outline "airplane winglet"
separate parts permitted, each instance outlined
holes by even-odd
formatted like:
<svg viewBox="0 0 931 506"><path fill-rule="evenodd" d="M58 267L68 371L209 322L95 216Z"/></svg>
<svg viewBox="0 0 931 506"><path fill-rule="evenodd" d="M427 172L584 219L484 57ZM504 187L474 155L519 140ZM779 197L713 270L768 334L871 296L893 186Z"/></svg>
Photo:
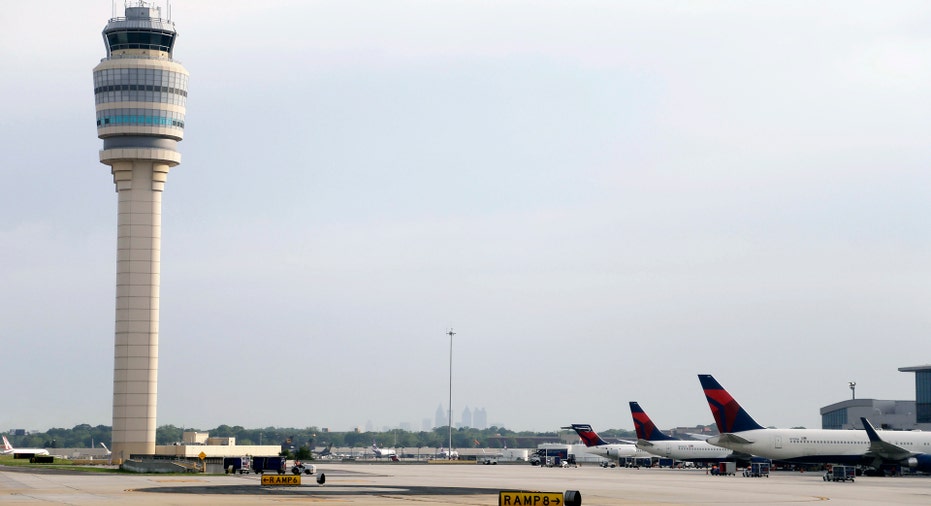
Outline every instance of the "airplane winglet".
<svg viewBox="0 0 931 506"><path fill-rule="evenodd" d="M882 442L881 438L866 417L861 417L861 422L863 426L867 433L869 439L871 443L876 442Z"/></svg>
<svg viewBox="0 0 931 506"><path fill-rule="evenodd" d="M914 455L914 453L897 445L884 441L866 417L861 417L860 419L863 426L867 433L870 443L869 453L879 456L886 459L900 460Z"/></svg>

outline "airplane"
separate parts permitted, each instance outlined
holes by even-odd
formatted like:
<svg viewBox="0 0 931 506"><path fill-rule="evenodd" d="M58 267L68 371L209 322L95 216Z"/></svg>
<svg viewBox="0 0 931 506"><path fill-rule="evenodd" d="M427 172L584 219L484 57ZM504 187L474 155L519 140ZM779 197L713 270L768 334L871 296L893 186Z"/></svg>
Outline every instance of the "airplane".
<svg viewBox="0 0 931 506"><path fill-rule="evenodd" d="M49 455L49 453L46 449L34 448L13 448L9 442L6 436L2 436L3 445L3 449L0 454L22 454L45 455Z"/></svg>
<svg viewBox="0 0 931 506"><path fill-rule="evenodd" d="M441 459L457 460L459 457L459 452L455 450L448 451L444 448L442 446L436 456Z"/></svg>
<svg viewBox="0 0 931 506"><path fill-rule="evenodd" d="M870 446L867 455L873 456L872 468L879 469L885 463L894 463L907 466L917 471L925 473L931 472L931 442L927 441L921 442L915 441L914 432L904 431L883 431L883 435L887 435L887 439L896 441L894 443L883 439L869 421L864 417L860 417L861 421L870 441Z"/></svg>
<svg viewBox="0 0 931 506"><path fill-rule="evenodd" d="M696 441L674 438L660 431L637 402L633 401L629 403L635 429L638 439L636 446L656 456L682 461L701 462L715 462L737 457L733 450L709 444L706 440ZM749 456L739 455L744 460L749 460Z"/></svg>
<svg viewBox="0 0 931 506"><path fill-rule="evenodd" d="M610 459L631 458L650 458L654 456L646 451L639 449L634 443L620 443L610 444L603 440L593 429L590 424L572 424L562 429L572 429L576 431L586 447L585 452L598 455Z"/></svg>
<svg viewBox="0 0 931 506"><path fill-rule="evenodd" d="M376 458L380 458L385 457L389 458L393 461L397 461L398 459L395 449L381 449L377 447L375 440L373 440L372 450Z"/></svg>
<svg viewBox="0 0 931 506"><path fill-rule="evenodd" d="M333 455L331 450L332 448L332 443L331 443L322 450L316 453L317 458L321 458L330 457Z"/></svg>
<svg viewBox="0 0 931 506"><path fill-rule="evenodd" d="M106 452L107 457L108 456L111 456L112 454L111 450L102 442L98 443L101 445Z"/></svg>
<svg viewBox="0 0 931 506"><path fill-rule="evenodd" d="M707 439L711 444L754 455L784 462L801 463L826 463L871 466L876 467L884 462L901 460L893 449L895 447L931 450L931 432L894 431L895 444L889 445L880 439L872 442L866 430L796 429L767 429L758 424L711 375L699 374L699 379L721 435ZM914 465L925 462L925 457L904 457L915 458Z"/></svg>

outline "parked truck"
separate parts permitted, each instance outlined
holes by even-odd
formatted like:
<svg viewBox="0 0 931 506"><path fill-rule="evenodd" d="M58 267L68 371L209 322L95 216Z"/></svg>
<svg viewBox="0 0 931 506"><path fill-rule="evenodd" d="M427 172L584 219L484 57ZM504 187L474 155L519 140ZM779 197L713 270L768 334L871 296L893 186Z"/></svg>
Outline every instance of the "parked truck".
<svg viewBox="0 0 931 506"><path fill-rule="evenodd" d="M286 470L286 458L282 456L276 456L272 457L266 456L264 457L252 457L251 466L253 472L257 474L264 474L264 472L277 472L277 474L285 474Z"/></svg>
<svg viewBox="0 0 931 506"><path fill-rule="evenodd" d="M731 475L736 475L736 462L728 461L719 462L717 466L712 468L711 473L713 475L718 475L722 476Z"/></svg>
<svg viewBox="0 0 931 506"><path fill-rule="evenodd" d="M769 477L771 466L771 464L767 462L751 462L750 466L744 471L744 477Z"/></svg>
<svg viewBox="0 0 931 506"><path fill-rule="evenodd" d="M531 459L531 465L539 465L543 467L560 467L577 466L575 454L571 453L568 446L549 446L537 450L535 458Z"/></svg>
<svg viewBox="0 0 931 506"><path fill-rule="evenodd" d="M237 473L242 474L248 474L251 469L251 457L224 457L223 462L223 468L227 474L233 474Z"/></svg>
<svg viewBox="0 0 931 506"><path fill-rule="evenodd" d="M856 469L854 466L834 465L823 476L824 481L848 481L854 482Z"/></svg>

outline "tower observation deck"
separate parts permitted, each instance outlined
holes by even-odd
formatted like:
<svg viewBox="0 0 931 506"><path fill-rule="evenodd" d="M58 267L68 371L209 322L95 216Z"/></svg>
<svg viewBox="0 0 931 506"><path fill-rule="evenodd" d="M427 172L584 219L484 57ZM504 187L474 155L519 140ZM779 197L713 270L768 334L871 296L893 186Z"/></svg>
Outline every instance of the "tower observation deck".
<svg viewBox="0 0 931 506"><path fill-rule="evenodd" d="M111 18L102 32L107 55L93 70L98 137L104 141L99 160L110 167L118 197L118 221L112 455L114 460L125 460L133 454L154 454L156 425L161 217L161 197L169 170L181 162L178 143L182 141L189 74L181 64L172 59L177 33L172 21L161 18L161 9L146 1L133 0L126 3L125 17Z"/></svg>

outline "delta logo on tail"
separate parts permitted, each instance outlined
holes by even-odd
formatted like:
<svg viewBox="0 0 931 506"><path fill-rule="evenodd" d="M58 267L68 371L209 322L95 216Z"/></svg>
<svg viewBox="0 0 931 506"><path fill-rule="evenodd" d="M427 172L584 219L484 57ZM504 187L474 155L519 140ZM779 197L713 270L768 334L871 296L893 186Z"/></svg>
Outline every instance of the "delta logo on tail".
<svg viewBox="0 0 931 506"><path fill-rule="evenodd" d="M572 424L568 427L575 430L584 443L586 447L591 447L595 446L608 445L608 443L601 438L593 429L591 425L587 424Z"/></svg>
<svg viewBox="0 0 931 506"><path fill-rule="evenodd" d="M699 374L699 379L709 405L714 417L720 434L759 429L763 429L733 398L711 375Z"/></svg>
<svg viewBox="0 0 931 506"><path fill-rule="evenodd" d="M650 418L640 406L638 402L632 401L629 403L635 429L638 439L649 441L676 440L674 438L665 434L657 428Z"/></svg>

